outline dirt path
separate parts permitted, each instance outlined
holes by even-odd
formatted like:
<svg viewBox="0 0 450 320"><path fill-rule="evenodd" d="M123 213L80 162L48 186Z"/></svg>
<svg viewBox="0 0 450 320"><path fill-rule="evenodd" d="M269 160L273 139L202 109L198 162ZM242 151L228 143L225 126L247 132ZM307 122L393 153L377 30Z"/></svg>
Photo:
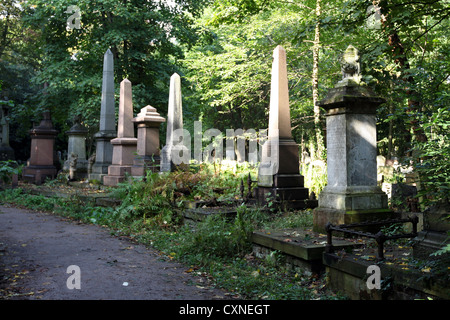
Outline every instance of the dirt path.
<svg viewBox="0 0 450 320"><path fill-rule="evenodd" d="M157 251L111 235L106 229L93 225L82 224L53 215L15 208L0 206L0 299L21 299L70 300L74 299L93 300L107 299L128 300L185 299L198 300L222 299L227 298L223 291L209 288L203 283L204 279L185 272L188 267L169 261L163 261ZM72 265L79 266L79 283L75 279L76 272L67 273L67 268ZM70 276L70 284L80 283L81 288L68 289L67 282Z"/></svg>

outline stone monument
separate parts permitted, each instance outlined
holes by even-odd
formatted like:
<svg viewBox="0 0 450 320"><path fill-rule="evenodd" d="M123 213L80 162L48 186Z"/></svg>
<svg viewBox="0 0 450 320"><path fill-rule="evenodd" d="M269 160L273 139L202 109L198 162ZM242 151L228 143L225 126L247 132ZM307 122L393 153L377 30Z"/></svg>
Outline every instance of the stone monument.
<svg viewBox="0 0 450 320"><path fill-rule="evenodd" d="M137 154L134 160L131 172L132 176L144 176L146 171L149 170L155 172L159 171L160 159L160 144L159 135L160 123L165 122L165 118L161 117L154 107L150 106L145 106L133 121L137 126Z"/></svg>
<svg viewBox="0 0 450 320"><path fill-rule="evenodd" d="M180 141L175 141L176 139L175 135L183 130L183 117L182 106L181 83L181 78L176 72L171 76L170 85L167 120L166 143L165 147L161 151L162 156L161 163L161 171L165 172L172 171L178 165L173 162L173 157L174 147L180 146Z"/></svg>
<svg viewBox="0 0 450 320"><path fill-rule="evenodd" d="M124 79L120 85L120 95L117 138L111 140L111 144L113 145L112 164L108 167L108 175L103 177L103 184L109 186L115 186L119 183L125 181L125 174L131 174L131 167L132 167L137 145L137 140L134 134L134 125L132 121L133 117L132 90L132 84L128 79Z"/></svg>
<svg viewBox="0 0 450 320"><path fill-rule="evenodd" d="M86 157L86 138L88 134L87 128L82 125L78 119L76 119L75 124L66 133L68 136L68 155L75 154L77 157L76 174L72 179L79 179L87 177L87 169L88 163ZM63 169L66 171L70 169L70 157L64 163Z"/></svg>
<svg viewBox="0 0 450 320"><path fill-rule="evenodd" d="M377 185L377 179L376 108L386 100L377 96L361 80L359 57L357 49L350 45L346 50L341 61L343 78L335 87L329 90L325 98L319 102L320 106L326 110L326 127L328 183L319 196L318 208L314 210L314 230L323 232L327 221L335 225L368 221L376 219L387 219L393 217L394 213L388 209L387 195Z"/></svg>
<svg viewBox="0 0 450 320"><path fill-rule="evenodd" d="M13 160L15 159L15 155L14 151L11 147L9 141L9 129L8 112L10 107L5 104L0 106L0 161Z"/></svg>
<svg viewBox="0 0 450 320"><path fill-rule="evenodd" d="M101 101L100 122L99 132L98 132L93 136L96 141L96 157L95 162L92 167L92 171L89 175L89 180L97 180L101 182L103 177L108 173L108 168L112 163L112 158L113 148L110 140L116 137L115 113L114 84L114 64L112 52L108 49L104 56L103 72L102 93Z"/></svg>
<svg viewBox="0 0 450 320"><path fill-rule="evenodd" d="M24 181L40 184L48 177L52 179L56 177L57 169L54 164L54 144L57 131L53 127L49 111L43 112L43 118L39 125L31 130L30 129L31 141L31 152L29 162L27 167L23 168L22 175Z"/></svg>
<svg viewBox="0 0 450 320"><path fill-rule="evenodd" d="M286 53L283 47L278 46L274 50L273 57L269 118L268 139L263 146L262 158L258 174L258 182L257 195L259 203L264 204L269 197L291 208L301 209L309 206L309 196L308 189L304 187L304 178L299 172L299 148L293 139L291 129L288 84L286 57Z"/></svg>

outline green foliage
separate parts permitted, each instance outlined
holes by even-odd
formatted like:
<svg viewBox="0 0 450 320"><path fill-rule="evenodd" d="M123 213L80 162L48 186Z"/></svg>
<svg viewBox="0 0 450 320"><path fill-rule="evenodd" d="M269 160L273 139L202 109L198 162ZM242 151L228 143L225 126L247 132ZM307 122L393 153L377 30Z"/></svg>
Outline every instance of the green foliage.
<svg viewBox="0 0 450 320"><path fill-rule="evenodd" d="M0 161L0 182L7 184L11 183L12 179L13 174L20 175L21 171L23 167L23 165L19 165L16 161L11 160L8 160L4 161Z"/></svg>

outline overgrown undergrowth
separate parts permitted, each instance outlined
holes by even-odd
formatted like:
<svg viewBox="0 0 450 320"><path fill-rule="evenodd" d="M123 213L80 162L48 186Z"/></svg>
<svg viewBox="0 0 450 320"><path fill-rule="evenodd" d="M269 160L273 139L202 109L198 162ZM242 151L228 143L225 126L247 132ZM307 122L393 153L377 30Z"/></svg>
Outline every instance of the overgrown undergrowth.
<svg viewBox="0 0 450 320"><path fill-rule="evenodd" d="M255 228L310 226L312 221L311 212L307 211L284 213L268 212L239 203L240 181L252 173L250 168L235 171L219 172L212 170L207 170L188 172L176 172L164 175L150 174L143 180L135 180L131 183L123 184L112 190L112 196L122 199L121 205L115 208L94 206L82 201L79 197L65 198L48 197L27 194L21 188L5 190L0 193L0 203L8 203L25 207L30 209L49 212L109 228L112 234L124 236L153 247L162 252L167 259L174 259L189 266L189 270L208 277L213 284L226 290L240 298L253 299L336 299L340 297L327 290L324 279L296 273L281 263L255 258L252 254L250 237ZM236 217L231 219L218 215L212 215L203 221L191 226L183 224L182 211L187 200L210 201L213 199L225 203L238 204Z"/></svg>

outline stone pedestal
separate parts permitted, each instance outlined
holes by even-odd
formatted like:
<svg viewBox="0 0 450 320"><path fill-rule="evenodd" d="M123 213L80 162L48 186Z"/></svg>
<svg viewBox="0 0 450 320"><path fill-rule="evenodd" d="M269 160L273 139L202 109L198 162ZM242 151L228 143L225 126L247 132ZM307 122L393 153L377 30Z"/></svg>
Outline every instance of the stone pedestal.
<svg viewBox="0 0 450 320"><path fill-rule="evenodd" d="M133 121L137 126L137 154L134 159L131 171L132 176L144 176L147 170L154 172L160 171L159 164L160 166L160 145L159 134L160 124L166 120L158 114L153 106L145 106Z"/></svg>
<svg viewBox="0 0 450 320"><path fill-rule="evenodd" d="M319 104L326 112L326 127L328 183L319 196L319 205L314 212L314 231L324 232L326 223L330 222L335 225L368 221L376 219L387 219L393 217L394 213L388 209L387 195L377 185L376 108L386 100L376 96L365 84L360 82L359 67L359 57L355 48L349 45L344 55L343 68L344 77L327 95Z"/></svg>
<svg viewBox="0 0 450 320"><path fill-rule="evenodd" d="M323 231L326 223L343 224L366 221L376 219L386 219L393 216L393 212L388 209L387 195L377 186L376 109L384 100L378 97L367 87L360 85L346 86L331 89L324 100L320 101L319 105L326 110L327 142L327 159L328 183L319 196L319 205L314 214L314 227L316 231Z"/></svg>
<svg viewBox="0 0 450 320"><path fill-rule="evenodd" d="M290 208L301 209L309 206L309 193L307 188L304 188L304 178L299 172L299 148L293 139L291 129L287 72L286 57L286 52L281 46L277 46L273 53L273 57L269 119L268 141L263 145L263 149L261 162L258 174L258 183L257 194L258 202L263 205L270 199L271 201L275 200L278 205L282 205Z"/></svg>
<svg viewBox="0 0 450 320"><path fill-rule="evenodd" d="M40 124L40 125L34 128L30 131L31 139L31 151L28 165L22 171L23 180L29 182L39 184L43 183L46 178L56 178L57 170L54 164L54 143L57 132L54 128L50 116L50 112L44 112L43 119Z"/></svg>
<svg viewBox="0 0 450 320"><path fill-rule="evenodd" d="M137 145L137 140L134 136L134 126L132 121L133 117L132 92L131 83L127 78L121 82L120 93L119 113L117 138L110 140L113 147L112 163L108 168L108 175L103 177L103 184L107 186L115 186L119 183L125 181L125 174L131 175L131 169L132 167Z"/></svg>
<svg viewBox="0 0 450 320"><path fill-rule="evenodd" d="M68 136L68 155L74 154L78 157L77 159L75 179L79 179L87 177L87 171L88 163L86 157L86 138L89 131L83 126L77 122L66 133ZM70 158L64 162L63 169L67 171L70 169Z"/></svg>
<svg viewBox="0 0 450 320"><path fill-rule="evenodd" d="M96 143L96 158L89 175L89 180L97 180L101 182L104 176L108 174L108 168L112 163L113 145L109 142L117 136L115 120L114 78L114 64L112 52L108 49L104 56L102 92L100 118L100 126L99 131L94 136Z"/></svg>

